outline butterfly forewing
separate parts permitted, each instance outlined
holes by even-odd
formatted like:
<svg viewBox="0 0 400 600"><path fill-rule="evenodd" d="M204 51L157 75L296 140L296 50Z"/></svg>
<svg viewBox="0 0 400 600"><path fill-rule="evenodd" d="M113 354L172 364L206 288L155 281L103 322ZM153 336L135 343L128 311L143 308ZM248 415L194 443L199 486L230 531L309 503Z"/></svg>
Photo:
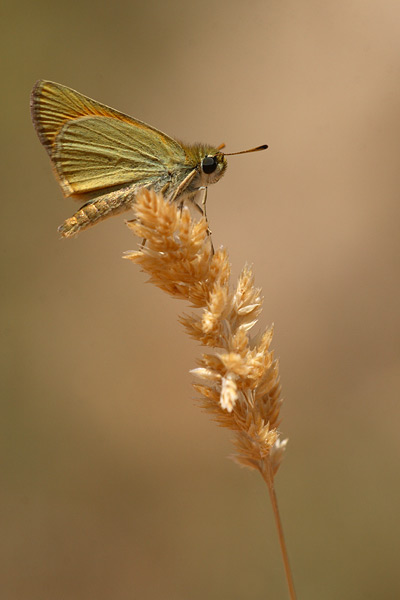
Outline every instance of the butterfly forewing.
<svg viewBox="0 0 400 600"><path fill-rule="evenodd" d="M31 103L33 120L41 141L49 153L61 183L65 195L80 194L98 189L132 183L150 184L155 179L159 179L185 162L185 151L176 141L154 128L88 98L69 88L52 83L41 81L33 89Z"/></svg>

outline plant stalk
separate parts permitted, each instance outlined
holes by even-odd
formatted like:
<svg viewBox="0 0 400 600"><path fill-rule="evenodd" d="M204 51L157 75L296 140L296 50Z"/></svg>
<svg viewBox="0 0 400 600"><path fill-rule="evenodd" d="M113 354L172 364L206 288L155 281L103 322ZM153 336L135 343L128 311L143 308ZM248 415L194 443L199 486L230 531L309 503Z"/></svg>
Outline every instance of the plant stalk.
<svg viewBox="0 0 400 600"><path fill-rule="evenodd" d="M274 479L270 462L268 459L263 462L261 472L262 476L268 487L271 502L278 534L279 542L289 591L290 600L296 600L296 594L294 586L294 582L292 572L290 567L288 554L284 536L282 524L279 512L277 499L274 487Z"/></svg>

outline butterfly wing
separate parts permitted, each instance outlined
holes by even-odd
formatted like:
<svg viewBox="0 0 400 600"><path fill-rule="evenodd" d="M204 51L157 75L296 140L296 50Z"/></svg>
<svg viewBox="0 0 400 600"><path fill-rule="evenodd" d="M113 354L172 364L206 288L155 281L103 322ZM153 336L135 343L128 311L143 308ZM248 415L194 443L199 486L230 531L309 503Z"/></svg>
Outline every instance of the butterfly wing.
<svg viewBox="0 0 400 600"><path fill-rule="evenodd" d="M97 102L67 87L47 81L38 81L32 93L31 102L32 118L40 140L49 154L65 195L78 195L109 187L138 183L146 185L163 178L168 178L169 173L174 171L185 163L186 155L183 147L170 137L146 124Z"/></svg>

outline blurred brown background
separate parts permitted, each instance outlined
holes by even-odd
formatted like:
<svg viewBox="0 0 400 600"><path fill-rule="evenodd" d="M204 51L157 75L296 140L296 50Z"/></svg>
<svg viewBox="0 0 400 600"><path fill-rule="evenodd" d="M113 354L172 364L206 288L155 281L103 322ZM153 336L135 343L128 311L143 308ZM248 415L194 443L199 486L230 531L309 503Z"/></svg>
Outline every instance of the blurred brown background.
<svg viewBox="0 0 400 600"><path fill-rule="evenodd" d="M118 216L69 241L60 241L56 227L77 208L73 201L64 199L30 121L28 94L39 77L61 82L189 142L226 143L229 152L268 142L268 152L230 158L228 175L208 192L208 213L216 243L228 247L235 276L246 262L252 263L265 298L262 326L275 322L274 348L281 361L284 404L281 431L291 441L276 484L299 599L399 599L399 457L399 298L400 4L365 0L186 3L182 2L10 2L2 7L2 146L1 257L2 275L1 476L0 597L5 600L252 599L288 597L266 488L258 475L240 469L226 458L232 451L229 434L217 428L196 406L189 373L201 349L184 335L176 316L187 308L146 283L146 277L120 256L138 243Z"/></svg>

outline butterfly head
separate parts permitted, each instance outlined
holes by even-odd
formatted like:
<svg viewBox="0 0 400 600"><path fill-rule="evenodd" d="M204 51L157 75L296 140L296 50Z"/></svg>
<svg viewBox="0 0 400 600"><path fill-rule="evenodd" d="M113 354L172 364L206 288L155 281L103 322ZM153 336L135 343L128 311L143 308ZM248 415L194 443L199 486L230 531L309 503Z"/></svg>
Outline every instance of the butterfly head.
<svg viewBox="0 0 400 600"><path fill-rule="evenodd" d="M219 151L215 150L213 151L208 151L203 157L200 164L201 176L204 185L206 186L210 184L215 183L222 177L226 170L227 166L227 160L224 154Z"/></svg>

